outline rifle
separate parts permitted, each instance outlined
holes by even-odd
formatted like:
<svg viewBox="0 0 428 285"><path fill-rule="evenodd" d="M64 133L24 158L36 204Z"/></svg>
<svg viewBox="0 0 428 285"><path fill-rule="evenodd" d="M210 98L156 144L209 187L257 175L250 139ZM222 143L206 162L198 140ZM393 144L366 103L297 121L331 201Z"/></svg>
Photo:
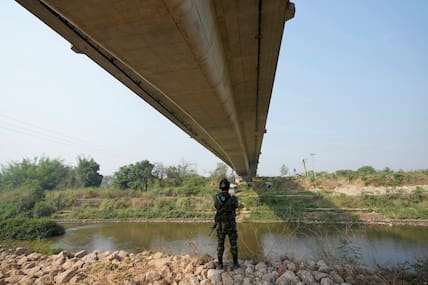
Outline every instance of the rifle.
<svg viewBox="0 0 428 285"><path fill-rule="evenodd" d="M217 224L218 226L217 221L213 226L209 234L210 237L211 235L214 230L215 228L216 230Z"/></svg>

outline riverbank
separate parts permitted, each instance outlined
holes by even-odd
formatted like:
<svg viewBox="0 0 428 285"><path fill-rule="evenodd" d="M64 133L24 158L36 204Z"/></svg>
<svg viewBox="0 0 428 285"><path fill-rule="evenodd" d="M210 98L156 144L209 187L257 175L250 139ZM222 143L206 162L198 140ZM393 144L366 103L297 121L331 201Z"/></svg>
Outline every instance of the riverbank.
<svg viewBox="0 0 428 285"><path fill-rule="evenodd" d="M37 285L62 284L92 284L96 285L113 284L175 284L186 285L201 284L205 285L214 284L267 284L283 285L293 284L390 284L392 280L387 275L367 268L348 264L330 265L322 260L302 262L296 262L285 257L280 260L256 262L251 260L240 260L240 268L233 269L230 262L226 262L223 270L216 269L214 260L208 256L198 257L175 255L168 255L160 252L154 253L148 252L130 253L123 251L95 251L91 252L81 251L74 253L63 251L58 254L50 256L37 253L32 253L23 248L0 250L0 284L33 284ZM395 282L401 282L397 278Z"/></svg>
<svg viewBox="0 0 428 285"><path fill-rule="evenodd" d="M268 220L246 221L246 223L279 223L302 224L315 224L360 225L372 225L395 226L409 226L428 227L428 219L371 219L362 220L362 219L350 221L348 220L320 220L298 219L290 219L286 221L277 219L273 220ZM213 219L184 218L176 219L178 218L154 218L150 219L140 218L129 218L127 219L60 219L54 220L60 224L90 224L113 223L155 223L213 223ZM238 223L243 223L243 221L238 221Z"/></svg>

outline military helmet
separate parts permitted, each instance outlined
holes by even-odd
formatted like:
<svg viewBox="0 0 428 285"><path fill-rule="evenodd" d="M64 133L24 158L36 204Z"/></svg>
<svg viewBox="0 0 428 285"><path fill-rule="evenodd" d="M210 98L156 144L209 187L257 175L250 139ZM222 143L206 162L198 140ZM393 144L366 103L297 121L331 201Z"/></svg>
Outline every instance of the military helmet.
<svg viewBox="0 0 428 285"><path fill-rule="evenodd" d="M229 190L230 186L230 182L225 178L221 180L219 186L220 189L223 190Z"/></svg>

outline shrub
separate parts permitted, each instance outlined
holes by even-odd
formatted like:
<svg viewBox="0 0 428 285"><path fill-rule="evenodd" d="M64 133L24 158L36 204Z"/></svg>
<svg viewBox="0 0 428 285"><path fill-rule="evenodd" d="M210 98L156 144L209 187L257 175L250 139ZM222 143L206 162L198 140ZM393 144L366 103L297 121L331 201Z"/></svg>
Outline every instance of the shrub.
<svg viewBox="0 0 428 285"><path fill-rule="evenodd" d="M53 221L45 219L12 218L14 219L9 219L0 221L0 240L8 239L17 240L28 240L41 239L64 234L65 230L63 226L59 225Z"/></svg>
<svg viewBox="0 0 428 285"><path fill-rule="evenodd" d="M55 211L53 207L47 202L43 201L42 201L36 203L33 209L33 217L36 218L51 216Z"/></svg>

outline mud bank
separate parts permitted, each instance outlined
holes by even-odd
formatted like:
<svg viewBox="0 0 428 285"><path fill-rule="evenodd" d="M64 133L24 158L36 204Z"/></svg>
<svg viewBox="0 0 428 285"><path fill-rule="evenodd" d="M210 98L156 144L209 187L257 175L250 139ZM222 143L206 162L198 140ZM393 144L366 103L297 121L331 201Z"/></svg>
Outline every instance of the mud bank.
<svg viewBox="0 0 428 285"><path fill-rule="evenodd" d="M320 284L324 285L333 284L388 284L386 280L379 274L367 268L349 265L339 265L331 266L322 260L302 262L295 262L286 258L277 261L263 262L255 262L251 260L240 260L240 268L233 269L230 262L226 262L223 270L216 269L214 260L209 257L174 256L161 253L142 252L134 254L123 251L96 251L90 252L82 251L74 253L64 251L58 254L50 256L29 252L21 247L16 249L0 249L0 284L34 284L38 285L59 284L92 284L96 285L115 284L135 285L140 284L173 284L188 285L199 284L203 285L216 284L232 285L237 284L273 284L277 285L300 284Z"/></svg>

